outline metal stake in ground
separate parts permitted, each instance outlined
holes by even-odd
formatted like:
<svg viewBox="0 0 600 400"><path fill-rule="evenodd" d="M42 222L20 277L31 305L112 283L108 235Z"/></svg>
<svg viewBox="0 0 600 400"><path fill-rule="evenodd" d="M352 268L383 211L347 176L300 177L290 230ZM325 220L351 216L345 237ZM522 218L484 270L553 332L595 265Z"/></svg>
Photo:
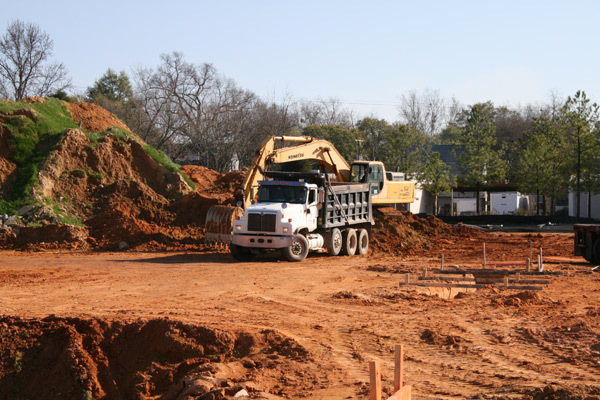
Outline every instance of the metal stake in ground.
<svg viewBox="0 0 600 400"><path fill-rule="evenodd" d="M483 266L486 266L486 244L484 241L483 246Z"/></svg>

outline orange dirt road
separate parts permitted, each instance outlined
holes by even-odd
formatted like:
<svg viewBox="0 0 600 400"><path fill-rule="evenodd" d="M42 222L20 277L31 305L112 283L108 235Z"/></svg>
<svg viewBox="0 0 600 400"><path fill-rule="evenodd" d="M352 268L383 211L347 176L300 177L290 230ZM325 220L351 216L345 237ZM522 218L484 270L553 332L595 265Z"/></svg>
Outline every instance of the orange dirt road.
<svg viewBox="0 0 600 400"><path fill-rule="evenodd" d="M237 263L226 253L50 253L0 252L0 313L7 317L42 318L49 316L91 318L130 321L141 319L163 318L232 331L272 329L298 342L311 355L306 360L314 374L291 374L278 388L278 395L289 398L305 397L319 399L368 398L368 361L378 359L382 362L384 392L392 392L394 344L405 344L405 382L413 385L414 399L534 398L532 394L555 390L573 394L600 395L600 273L592 272L590 264L571 256L571 234L546 234L539 240L551 247L544 270L564 273L536 278L551 281L536 293L489 287L450 298L442 298L411 287L399 286L409 271L414 280L426 267L431 271L440 266L439 255L400 258L387 256L355 257L333 257L317 254L300 263L279 262L275 254L264 255L249 263ZM490 236L487 258L520 259L529 252L517 234L499 235ZM456 263L462 268L481 266L474 249L480 248L480 241L460 249L445 251L447 268Z"/></svg>

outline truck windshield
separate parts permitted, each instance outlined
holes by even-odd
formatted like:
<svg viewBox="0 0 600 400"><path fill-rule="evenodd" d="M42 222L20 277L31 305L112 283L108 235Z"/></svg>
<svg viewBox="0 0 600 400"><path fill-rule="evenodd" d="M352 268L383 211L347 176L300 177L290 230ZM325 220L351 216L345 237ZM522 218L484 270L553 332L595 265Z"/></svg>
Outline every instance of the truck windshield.
<svg viewBox="0 0 600 400"><path fill-rule="evenodd" d="M258 198L258 202L283 202L304 204L306 200L307 190L305 187L295 186L278 186L264 185L259 188Z"/></svg>

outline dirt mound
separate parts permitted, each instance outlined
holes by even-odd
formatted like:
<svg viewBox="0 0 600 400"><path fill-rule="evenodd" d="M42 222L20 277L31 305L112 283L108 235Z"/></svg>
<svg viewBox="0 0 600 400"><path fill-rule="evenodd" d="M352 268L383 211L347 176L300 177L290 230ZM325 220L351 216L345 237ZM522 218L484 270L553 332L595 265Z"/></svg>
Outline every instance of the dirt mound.
<svg viewBox="0 0 600 400"><path fill-rule="evenodd" d="M175 220L175 216L169 209L173 203L184 196L190 189L180 175L167 169L150 157L139 142L131 138L120 139L110 134L94 143L80 130L74 129L67 132L59 143L56 149L42 166L39 174L40 186L40 196L60 205L60 211L67 215L77 216L89 229L92 245L114 249L120 242L127 242L129 247L151 240L168 243L177 240L173 238L169 239L171 233L167 228Z"/></svg>
<svg viewBox="0 0 600 400"><path fill-rule="evenodd" d="M233 171L226 174L222 174L202 166L187 165L180 168L196 185L196 190L184 196L174 207L177 211L178 218L174 222L179 225L204 225L207 213L210 207L214 205L236 205L236 194L239 194L239 190L247 173L247 169Z"/></svg>
<svg viewBox="0 0 600 400"><path fill-rule="evenodd" d="M42 104L46 103L46 99L42 97L32 96L31 96L24 98L23 101L29 103L42 103Z"/></svg>
<svg viewBox="0 0 600 400"><path fill-rule="evenodd" d="M2 194L10 192L12 185L12 181L17 169L16 164L10 160L13 151L14 143L14 139L10 131L2 126L0 126L0 190ZM0 115L0 125L2 122L2 115Z"/></svg>
<svg viewBox="0 0 600 400"><path fill-rule="evenodd" d="M434 216L419 217L409 212L390 209L384 209L376 213L372 236L371 247L374 253L396 255L416 255L425 253L430 250L439 248L444 242L448 243L449 239L466 238L479 238L485 235L481 231L465 226L453 226L445 223Z"/></svg>
<svg viewBox="0 0 600 400"><path fill-rule="evenodd" d="M136 137L108 134L94 141L78 128L66 131L46 160L39 167L38 177L40 184L36 191L37 205L23 218L26 222L49 216L45 221L53 223L67 218L88 229L90 235L85 244L80 238L82 232L76 232L77 240L66 240L62 231L69 230L63 226L53 230L45 227L1 232L5 246L15 248L31 248L37 243L43 248L61 247L72 248L92 247L110 249L149 246L184 248L200 244L203 237L202 227L208 209L214 204L235 204L234 192L245 177L245 171L235 171L224 175L201 166L187 166L182 169L195 181L197 188L192 192L181 176L155 161ZM127 128L108 112L95 104L83 103L66 103L74 119L80 118L85 131L103 131L112 126ZM1 129L0 134L0 190L9 193L14 175L17 171L15 164L10 161L13 143L9 129ZM17 116L33 120L38 117L33 109L24 108L11 112L10 118Z"/></svg>
<svg viewBox="0 0 600 400"><path fill-rule="evenodd" d="M290 370L301 371L306 383L315 378L306 363L312 359L307 351L294 340L271 330L238 333L162 319L131 322L113 322L97 319L63 318L51 316L40 320L34 320L6 317L0 318L0 398L29 398L44 399L67 398L79 399L96 398L148 398L177 399L202 398L221 399L230 398L242 389L255 393L256 398L261 398L260 392L276 393L281 390L278 384Z"/></svg>
<svg viewBox="0 0 600 400"><path fill-rule="evenodd" d="M537 400L571 400L594 399L599 398L600 392L600 388L591 386L584 385L573 387L564 388L552 385L548 385L543 388L537 388L531 391L527 392L528 399Z"/></svg>
<svg viewBox="0 0 600 400"><path fill-rule="evenodd" d="M86 132L102 132L112 127L117 127L125 130L130 131L128 127L111 113L105 109L93 103L82 102L74 103L64 102L72 116L73 120L79 124Z"/></svg>
<svg viewBox="0 0 600 400"><path fill-rule="evenodd" d="M14 227L9 227L0 231L0 241L6 245L18 248L35 250L38 249L70 249L87 250L89 247L88 239L89 233L85 227L79 227L60 223L55 224L45 224L40 227L30 227L26 226Z"/></svg>

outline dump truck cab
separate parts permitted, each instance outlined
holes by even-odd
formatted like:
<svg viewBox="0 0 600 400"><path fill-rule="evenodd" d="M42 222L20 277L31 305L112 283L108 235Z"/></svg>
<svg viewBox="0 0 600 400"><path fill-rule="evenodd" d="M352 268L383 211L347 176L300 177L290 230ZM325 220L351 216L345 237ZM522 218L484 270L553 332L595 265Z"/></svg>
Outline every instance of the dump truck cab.
<svg viewBox="0 0 600 400"><path fill-rule="evenodd" d="M310 250L326 250L333 255L344 254L351 255L367 253L371 227L373 223L371 186L377 186L366 183L332 182L329 175L322 173L305 173L268 171L264 173L269 179L260 182L256 201L245 209L243 217L234 221L230 249L235 259L242 261L251 260L262 249L280 249L283 256L289 261L302 261Z"/></svg>
<svg viewBox="0 0 600 400"><path fill-rule="evenodd" d="M317 228L318 208L317 194L318 190L317 185L303 182L272 180L274 181L261 181L259 188L256 202L245 209L244 218L239 219L234 222L232 244L249 248L272 248L276 249L291 246L292 236L302 231L311 232Z"/></svg>

